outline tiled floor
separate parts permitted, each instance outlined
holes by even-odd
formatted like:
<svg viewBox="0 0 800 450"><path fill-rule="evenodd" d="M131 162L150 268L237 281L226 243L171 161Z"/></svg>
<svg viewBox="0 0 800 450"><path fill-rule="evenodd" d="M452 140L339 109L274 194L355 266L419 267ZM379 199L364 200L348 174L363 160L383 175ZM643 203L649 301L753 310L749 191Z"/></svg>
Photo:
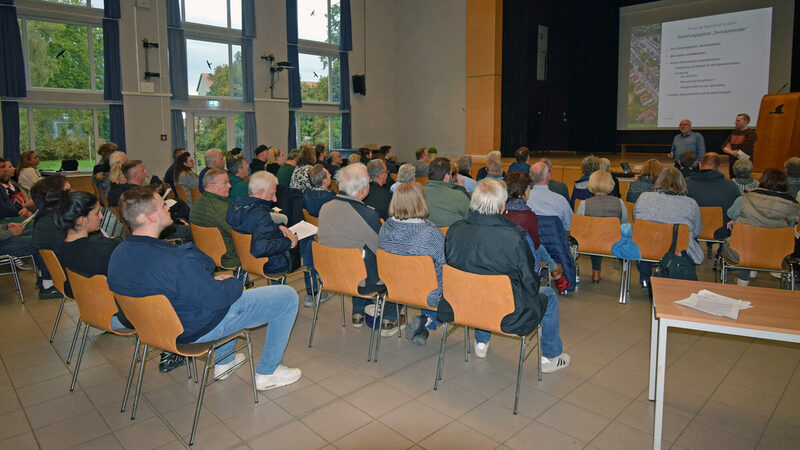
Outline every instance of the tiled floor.
<svg viewBox="0 0 800 450"><path fill-rule="evenodd" d="M207 391L195 447L202 448L527 448L648 448L652 446L653 405L647 399L650 303L636 286L629 305L617 304L619 274L606 259L602 284L584 283L578 292L560 298L561 336L573 362L569 368L537 381L535 359L526 364L518 416L511 415L519 341L494 336L487 359L464 362L462 329L450 336L443 380L438 391L432 391L441 332L432 332L428 345L420 347L394 337L383 340L379 364L366 362L368 329L341 328L338 298L322 306L313 349L307 348L311 313L302 307L283 363L303 369L304 377L295 385L259 394L259 404L253 404L248 367L242 367L233 378L211 385ZM53 346L47 342L57 309L57 300L37 301L32 273L22 273L27 301L23 307L14 294L10 277L0 278L0 448L181 448L190 431L197 389L182 367L169 374L159 374L155 360L148 362L138 416L133 422L119 408L134 341L110 335L95 336L86 351L75 392L68 392L72 366L64 364L78 311L73 304L68 305ZM670 331L663 448L797 448L800 444L800 346L690 332ZM762 273L754 285L776 287L779 281ZM264 336L264 328L254 332L254 347L259 355ZM699 269L701 279L712 279L709 261ZM584 274L589 272L587 257L580 260Z"/></svg>

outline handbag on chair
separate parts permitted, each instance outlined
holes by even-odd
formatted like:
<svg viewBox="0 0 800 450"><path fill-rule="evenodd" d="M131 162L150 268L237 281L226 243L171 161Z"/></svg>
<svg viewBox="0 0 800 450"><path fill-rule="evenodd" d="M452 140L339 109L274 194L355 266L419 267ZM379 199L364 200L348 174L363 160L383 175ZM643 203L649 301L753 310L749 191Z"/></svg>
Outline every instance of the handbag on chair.
<svg viewBox="0 0 800 450"><path fill-rule="evenodd" d="M679 224L674 224L672 242L669 249L659 262L659 266L653 276L665 278L678 279L697 281L696 265L684 249L681 253L676 255L675 252L677 243Z"/></svg>

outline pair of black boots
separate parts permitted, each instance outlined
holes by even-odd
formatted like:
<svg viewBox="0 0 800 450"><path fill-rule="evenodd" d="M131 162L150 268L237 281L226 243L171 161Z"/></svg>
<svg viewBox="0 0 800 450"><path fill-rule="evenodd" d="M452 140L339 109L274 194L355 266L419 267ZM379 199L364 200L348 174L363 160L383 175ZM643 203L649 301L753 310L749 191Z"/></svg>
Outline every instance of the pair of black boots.
<svg viewBox="0 0 800 450"><path fill-rule="evenodd" d="M411 318L409 328L407 328L406 338L415 344L421 346L426 344L429 333L428 329L426 328L427 318L422 315L418 315Z"/></svg>

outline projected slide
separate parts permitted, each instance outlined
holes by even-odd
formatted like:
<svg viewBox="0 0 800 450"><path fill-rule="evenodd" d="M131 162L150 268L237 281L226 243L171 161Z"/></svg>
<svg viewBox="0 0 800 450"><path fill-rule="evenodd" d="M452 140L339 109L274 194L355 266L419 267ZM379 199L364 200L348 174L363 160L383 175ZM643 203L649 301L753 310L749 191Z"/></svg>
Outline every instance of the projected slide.
<svg viewBox="0 0 800 450"><path fill-rule="evenodd" d="M759 9L632 27L629 58L627 120L629 127L675 127L682 118L691 119L695 127L730 125L737 112L756 112L761 98L768 91L772 14L772 8Z"/></svg>

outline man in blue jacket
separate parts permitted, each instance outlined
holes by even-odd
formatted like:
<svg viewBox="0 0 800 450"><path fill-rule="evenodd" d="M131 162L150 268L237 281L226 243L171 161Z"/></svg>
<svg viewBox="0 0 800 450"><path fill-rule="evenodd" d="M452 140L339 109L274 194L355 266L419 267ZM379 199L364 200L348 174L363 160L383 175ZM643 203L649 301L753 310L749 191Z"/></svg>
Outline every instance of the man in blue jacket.
<svg viewBox="0 0 800 450"><path fill-rule="evenodd" d="M158 239L159 234L172 223L168 207L160 196L149 186L141 186L125 192L120 201L120 213L132 231L128 239L117 247L109 260L108 283L114 293L136 297L164 294L172 305L185 331L177 339L177 343L192 343L213 341L240 330L258 327L268 323L263 351L256 369L256 388L262 391L294 383L301 378L301 370L280 365L297 313L297 293L289 286L270 286L242 291L241 281L226 274L214 276L214 262L192 244L175 246ZM235 341L231 341L217 349L217 355L227 355L215 363L214 378L223 379L230 375L229 370L245 361L245 355L238 353L233 355Z"/></svg>

